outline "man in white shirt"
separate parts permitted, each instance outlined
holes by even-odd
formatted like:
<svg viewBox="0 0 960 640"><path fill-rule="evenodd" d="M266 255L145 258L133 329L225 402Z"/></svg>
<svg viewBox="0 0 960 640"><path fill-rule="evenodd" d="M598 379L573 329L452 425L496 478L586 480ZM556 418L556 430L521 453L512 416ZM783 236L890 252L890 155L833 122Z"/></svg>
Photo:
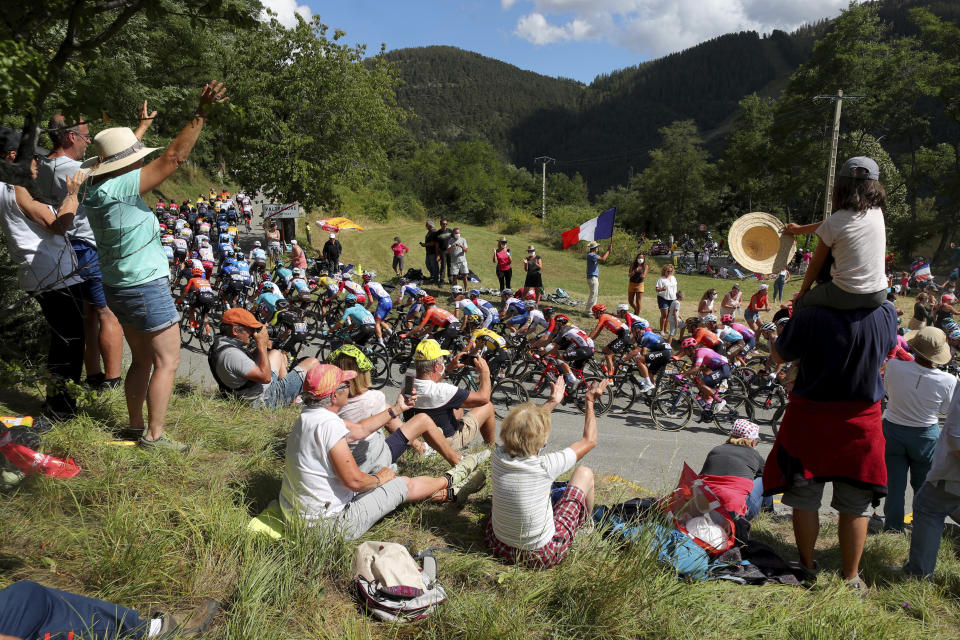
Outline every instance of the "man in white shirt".
<svg viewBox="0 0 960 640"><path fill-rule="evenodd" d="M372 474L366 474L359 469L348 445L349 427L337 414L347 403L349 392L348 381L356 376L356 372L342 370L332 365L320 364L309 371L303 386L304 407L287 440L285 467L280 496L280 504L286 518L301 517L310 524L324 524L337 528L346 539L353 540L361 536L378 521L402 503L428 500L435 502L463 502L463 494L468 495L481 488L486 477L477 469L460 482L455 482L450 472L439 478L424 476L410 478L398 476L387 466ZM378 415L384 424L397 416L391 407ZM398 408L407 409L402 399L398 401Z"/></svg>
<svg viewBox="0 0 960 640"><path fill-rule="evenodd" d="M461 277L464 290L468 288L467 280L469 273L466 256L468 245L466 240L461 235L460 228L454 228L454 232L453 239L447 249L450 259L450 277L451 283L455 282L457 277Z"/></svg>

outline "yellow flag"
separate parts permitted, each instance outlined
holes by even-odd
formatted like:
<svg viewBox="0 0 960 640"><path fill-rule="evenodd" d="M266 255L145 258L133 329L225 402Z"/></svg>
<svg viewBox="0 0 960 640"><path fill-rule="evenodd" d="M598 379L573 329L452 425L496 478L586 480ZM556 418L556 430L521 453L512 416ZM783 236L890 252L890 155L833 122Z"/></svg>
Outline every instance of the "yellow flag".
<svg viewBox="0 0 960 640"><path fill-rule="evenodd" d="M101 109L101 113L103 121L109 125L112 121L110 117L109 117L103 109Z"/></svg>

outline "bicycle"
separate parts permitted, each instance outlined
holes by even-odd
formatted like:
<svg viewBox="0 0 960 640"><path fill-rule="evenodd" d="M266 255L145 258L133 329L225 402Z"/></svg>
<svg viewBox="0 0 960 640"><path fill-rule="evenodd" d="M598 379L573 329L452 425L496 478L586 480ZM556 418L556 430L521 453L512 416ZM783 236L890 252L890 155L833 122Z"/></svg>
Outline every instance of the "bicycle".
<svg viewBox="0 0 960 640"><path fill-rule="evenodd" d="M492 381L491 399L497 419L503 420L514 407L530 400L528 392L519 381L513 378L505 377L501 370L496 376L496 380ZM472 365L465 365L453 371L449 377L450 383L469 391L478 391L480 383L480 375Z"/></svg>
<svg viewBox="0 0 960 640"><path fill-rule="evenodd" d="M744 418L752 419L752 406L745 397L730 393L726 394L726 406L719 411L706 408L706 404L695 388L691 389L690 380L680 375L675 375L670 378L671 383L658 390L650 403L650 414L657 428L666 431L677 431L684 428L696 414L696 422L713 421L721 433L729 435L736 420Z"/></svg>
<svg viewBox="0 0 960 640"><path fill-rule="evenodd" d="M777 380L771 380L764 369L760 369L752 381L748 394L748 399L753 408L754 420L758 425L769 425L776 437L787 403L787 397L785 389Z"/></svg>
<svg viewBox="0 0 960 640"><path fill-rule="evenodd" d="M539 358L544 366L542 370L530 369L518 380L527 390L531 399L546 400L550 396L551 386L556 379L563 374L555 357L549 356L543 356ZM582 412L585 408L584 398L591 385L601 382L599 377L585 377L583 370L571 367L571 371L577 380L573 388L567 388L564 392L564 401L572 400ZM597 415L602 415L607 413L613 405L614 398L612 389L608 385L595 405L595 411Z"/></svg>
<svg viewBox="0 0 960 640"><path fill-rule="evenodd" d="M197 321L196 317L198 310L191 305L180 305L182 313L179 325L181 345L186 348L195 337L203 354L208 354L215 337L213 328L206 312L200 313L201 319Z"/></svg>

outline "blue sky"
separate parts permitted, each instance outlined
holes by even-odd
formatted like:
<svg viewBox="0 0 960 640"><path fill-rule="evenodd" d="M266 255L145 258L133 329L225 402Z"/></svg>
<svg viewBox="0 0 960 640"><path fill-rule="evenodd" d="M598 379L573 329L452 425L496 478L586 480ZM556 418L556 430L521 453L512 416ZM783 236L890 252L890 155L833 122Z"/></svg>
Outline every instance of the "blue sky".
<svg viewBox="0 0 960 640"><path fill-rule="evenodd" d="M477 52L545 75L569 77L589 83L595 76L671 53L731 31L754 30L765 34L775 29L790 31L807 22L837 16L848 0L341 0L327 3L314 0L262 0L265 5L278 13L280 21L290 25L296 12L303 16L319 15L328 26L346 31L348 43L365 43L371 55L385 42L388 49L434 45L450 45Z"/></svg>

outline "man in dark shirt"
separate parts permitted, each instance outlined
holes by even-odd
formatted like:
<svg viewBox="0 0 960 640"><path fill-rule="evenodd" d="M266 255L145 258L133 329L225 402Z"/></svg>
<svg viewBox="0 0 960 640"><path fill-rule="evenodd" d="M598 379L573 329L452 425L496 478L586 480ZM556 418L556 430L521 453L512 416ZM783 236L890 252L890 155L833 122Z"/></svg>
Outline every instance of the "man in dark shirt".
<svg viewBox="0 0 960 640"><path fill-rule="evenodd" d="M865 541L870 507L886 494L886 474L880 404L884 390L879 368L896 345L897 311L888 301L878 308L841 311L825 307L808 307L796 311L771 349L771 357L777 363L797 361L798 375L774 447L767 459L763 478L765 496L784 491L783 503L793 508L794 531L801 563L811 573L815 571L814 550L819 531L818 514L825 482L833 482L832 506L840 512L838 531L844 580L861 593L867 588L857 573Z"/></svg>
<svg viewBox="0 0 960 640"><path fill-rule="evenodd" d="M342 247L334 233L330 233L329 238L322 248L322 256L327 264L330 273L334 273L339 271L339 259L342 252Z"/></svg>
<svg viewBox="0 0 960 640"><path fill-rule="evenodd" d="M426 227L427 231L424 241L419 244L425 248L425 265L428 271L429 277L427 282L439 283L438 276L439 272L438 255L437 231L432 220L426 220Z"/></svg>
<svg viewBox="0 0 960 640"><path fill-rule="evenodd" d="M440 220L440 228L437 232L436 238L437 242L437 251L439 258L439 279L438 284L442 284L445 278L449 278L449 285L455 284L454 276L450 273L451 257L447 250L454 240L454 233L452 229L448 228L448 222L445 218Z"/></svg>

